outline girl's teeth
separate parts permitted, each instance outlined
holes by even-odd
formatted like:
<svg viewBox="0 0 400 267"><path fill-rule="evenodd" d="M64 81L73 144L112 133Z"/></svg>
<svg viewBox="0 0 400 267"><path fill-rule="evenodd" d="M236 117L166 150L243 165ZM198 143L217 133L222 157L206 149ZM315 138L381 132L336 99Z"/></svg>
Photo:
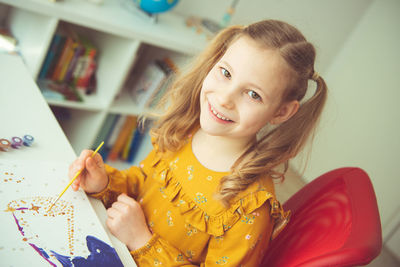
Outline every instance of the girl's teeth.
<svg viewBox="0 0 400 267"><path fill-rule="evenodd" d="M220 119L228 121L230 121L230 120L224 117L219 114L211 107L211 109L214 115L215 115Z"/></svg>

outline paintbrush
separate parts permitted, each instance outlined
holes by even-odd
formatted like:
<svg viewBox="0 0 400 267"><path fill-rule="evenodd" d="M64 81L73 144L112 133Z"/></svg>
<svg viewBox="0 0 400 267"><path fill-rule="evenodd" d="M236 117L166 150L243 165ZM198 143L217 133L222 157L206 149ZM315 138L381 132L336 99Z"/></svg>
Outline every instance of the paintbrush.
<svg viewBox="0 0 400 267"><path fill-rule="evenodd" d="M73 178L60 194L47 211L47 213L49 212L56 203L66 191L75 180L81 173L84 170L82 169L78 171ZM91 157L93 158L95 155L97 153L104 143L104 141L103 141L92 154Z"/></svg>

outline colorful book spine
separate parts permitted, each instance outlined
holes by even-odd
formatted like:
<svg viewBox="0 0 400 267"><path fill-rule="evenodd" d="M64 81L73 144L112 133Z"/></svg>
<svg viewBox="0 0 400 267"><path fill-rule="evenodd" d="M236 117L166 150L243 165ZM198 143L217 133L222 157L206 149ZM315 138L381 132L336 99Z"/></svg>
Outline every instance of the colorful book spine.
<svg viewBox="0 0 400 267"><path fill-rule="evenodd" d="M52 80L57 81L59 80L60 74L65 63L68 55L70 51L71 47L73 43L73 39L72 38L68 36L62 52L55 68L54 72L52 76Z"/></svg>
<svg viewBox="0 0 400 267"><path fill-rule="evenodd" d="M110 135L106 143L105 142L105 146L109 151L110 152L117 140L119 132L120 132L123 126L126 119L126 115L118 115L118 119L112 130ZM106 159L109 157L105 158Z"/></svg>
<svg viewBox="0 0 400 267"><path fill-rule="evenodd" d="M134 128L137 122L136 117L134 116L127 116L124 122L124 124L118 134L118 136L108 156L107 160L114 161L118 159L119 158L126 143L132 128Z"/></svg>
<svg viewBox="0 0 400 267"><path fill-rule="evenodd" d="M145 134L143 129L140 128L142 127L137 127L134 134L132 141L128 158L127 162L133 163L133 162L138 151L140 146L140 144Z"/></svg>
<svg viewBox="0 0 400 267"><path fill-rule="evenodd" d="M59 74L58 81L61 82L65 81L65 77L68 69L71 63L77 48L79 44L74 40L73 40L67 52L67 54L63 63L61 67L61 70Z"/></svg>
<svg viewBox="0 0 400 267"><path fill-rule="evenodd" d="M99 143L100 144L103 140L106 144L111 131L111 130L113 126L117 115L115 114L110 114L105 118L104 122L103 122L98 135L93 145L94 147L95 149Z"/></svg>
<svg viewBox="0 0 400 267"><path fill-rule="evenodd" d="M121 156L121 160L126 161L128 160L130 150L133 139L135 132L135 131L137 127L137 122L133 128L132 128L130 133L129 134L127 141L125 145Z"/></svg>
<svg viewBox="0 0 400 267"><path fill-rule="evenodd" d="M76 69L73 74L73 85L76 87L85 91L89 84L91 76L94 74L96 67L97 48L86 38L83 36L78 36L81 43L85 48L85 52L79 59L77 63Z"/></svg>
<svg viewBox="0 0 400 267"><path fill-rule="evenodd" d="M81 89L87 92L90 84L90 81L94 74L97 66L94 56L90 56L88 59L88 64L85 71L83 73L78 80L76 86Z"/></svg>
<svg viewBox="0 0 400 267"><path fill-rule="evenodd" d="M73 74L78 62L79 58L83 55L85 51L85 47L83 45L79 44L75 51L74 55L69 66L64 79L65 82L70 83L73 79Z"/></svg>
<svg viewBox="0 0 400 267"><path fill-rule="evenodd" d="M111 122L106 122L108 121L104 122L107 123L109 127L103 127L102 131L104 130L106 134L106 138L104 138L104 141L105 143L103 147L100 151L100 153L103 159L106 160L111 149L111 142L112 136L116 127L118 127L117 124L120 123L121 115L113 114L112 115L108 115L113 118L110 118Z"/></svg>
<svg viewBox="0 0 400 267"><path fill-rule="evenodd" d="M59 44L56 49L54 57L50 64L49 69L46 74L46 79L51 79L53 75L55 69L59 60L66 42L66 38L67 39L65 35L58 33L55 34L59 36L60 36L60 40Z"/></svg>
<svg viewBox="0 0 400 267"><path fill-rule="evenodd" d="M61 35L57 34L56 33L53 37L49 50L44 61L43 66L39 75L39 79L45 79L50 67L51 63L53 60L57 51L58 46L60 43L61 39Z"/></svg>

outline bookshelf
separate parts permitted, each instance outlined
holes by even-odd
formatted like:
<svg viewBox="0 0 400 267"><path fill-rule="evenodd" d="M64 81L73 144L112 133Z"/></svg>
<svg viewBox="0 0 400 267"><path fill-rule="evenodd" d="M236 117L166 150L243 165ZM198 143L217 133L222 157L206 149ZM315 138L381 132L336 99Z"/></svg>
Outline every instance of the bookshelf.
<svg viewBox="0 0 400 267"><path fill-rule="evenodd" d="M96 71L97 83L96 92L90 95L81 94L83 98L83 102L47 99L48 103L53 110L57 110L56 116L65 112L66 116L58 116L58 120L72 146L77 154L83 149L96 146L95 141L108 114L143 115L149 111L135 106L128 92L132 75L140 75L140 70L155 59L167 56L173 60L176 65L183 66L191 56L202 50L207 41L206 37L197 33L185 25L185 19L171 13L160 14L157 24L147 20L131 11L126 5L128 0L105 0L101 6L86 1L76 0L67 0L55 3L47 0L0 0L0 24L8 27L18 41L19 51L33 78L37 80L54 35L60 28L66 25L74 31L87 37L98 48L97 67ZM139 149L138 159L143 158L151 148L150 141L147 135ZM125 167L130 166L121 162L113 162L118 167Z"/></svg>

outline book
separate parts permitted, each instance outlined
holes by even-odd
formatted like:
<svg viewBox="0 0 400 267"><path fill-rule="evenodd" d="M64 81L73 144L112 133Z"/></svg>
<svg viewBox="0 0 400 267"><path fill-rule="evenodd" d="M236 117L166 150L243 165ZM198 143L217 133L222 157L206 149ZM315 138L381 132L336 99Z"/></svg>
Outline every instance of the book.
<svg viewBox="0 0 400 267"><path fill-rule="evenodd" d="M123 152L122 150L121 160L126 161L128 160L129 154L131 147L134 134L135 136L135 132L138 122L137 124L136 122L135 127L132 128L130 133L129 134L127 142L125 144Z"/></svg>
<svg viewBox="0 0 400 267"><path fill-rule="evenodd" d="M105 161L108 157L108 153L109 154L116 141L118 137L118 135L124 124L126 117L126 115L124 115L120 114L122 115L117 115L117 117L116 121L111 130L109 136L105 142L105 143L104 147L106 151L105 155L106 154L103 158Z"/></svg>
<svg viewBox="0 0 400 267"><path fill-rule="evenodd" d="M104 140L105 144L101 150L99 152L103 159L105 160L108 156L110 149L107 145L111 136L113 130L119 118L119 115L115 114L109 114L106 119L102 126L101 133L96 140L95 144L94 142L94 146L96 146Z"/></svg>
<svg viewBox="0 0 400 267"><path fill-rule="evenodd" d="M140 108L145 108L146 104L153 94L154 92L158 90L167 77L167 73L166 72L161 65L160 62L156 60L147 65L145 69L136 82L131 90L131 95L135 104Z"/></svg>
<svg viewBox="0 0 400 267"><path fill-rule="evenodd" d="M86 69L83 73L80 78L77 82L76 87L81 89L81 90L85 91L86 94L89 94L93 92L94 91L92 87L92 82L95 76L95 73L97 65L95 60L94 59L94 58L89 57L87 63L88 61L88 64Z"/></svg>
<svg viewBox="0 0 400 267"><path fill-rule="evenodd" d="M51 80L58 81L64 64L65 64L66 60L74 41L73 40L70 36L66 36L66 41L62 51L59 59L52 75Z"/></svg>
<svg viewBox="0 0 400 267"><path fill-rule="evenodd" d="M85 51L78 60L75 69L73 73L73 85L77 88L81 90L86 91L87 87L89 86L91 77L93 76L97 66L96 59L98 53L97 49L91 41L84 36L78 34L79 42L85 47Z"/></svg>
<svg viewBox="0 0 400 267"><path fill-rule="evenodd" d="M51 42L50 47L47 54L45 59L41 70L39 74L39 79L43 79L47 77L46 76L49 70L51 63L52 62L54 58L61 40L61 35L57 34L55 34Z"/></svg>
<svg viewBox="0 0 400 267"><path fill-rule="evenodd" d="M167 76L157 90L154 91L145 104L146 109L147 108L155 108L169 88L173 80L174 75L180 71L173 61L169 58L164 58L163 60L159 62L160 65L163 69Z"/></svg>
<svg viewBox="0 0 400 267"><path fill-rule="evenodd" d="M124 123L120 130L118 134L118 136L107 158L107 160L114 161L118 159L122 153L124 146L128 140L128 138L132 129L135 128L137 121L136 116L128 115L130 116L126 116Z"/></svg>
<svg viewBox="0 0 400 267"><path fill-rule="evenodd" d="M131 143L131 145L128 158L127 161L131 163L133 163L133 162L138 151L142 140L146 132L146 130L141 127L137 127L135 130Z"/></svg>
<svg viewBox="0 0 400 267"><path fill-rule="evenodd" d="M65 81L65 77L68 69L71 64L73 58L75 54L77 49L79 46L79 42L72 37L71 38L73 39L71 45L68 50L66 55L65 60L61 68L61 70L58 79L59 82L63 82Z"/></svg>
<svg viewBox="0 0 400 267"><path fill-rule="evenodd" d="M86 93L94 92L96 88L97 82L95 74L97 66L96 58L97 54L97 49L86 37L78 34L68 26L64 25L58 29L54 36L44 65L39 75L39 79L47 79L66 84L73 87L73 88L82 90Z"/></svg>
<svg viewBox="0 0 400 267"><path fill-rule="evenodd" d="M85 48L82 44L78 44L78 45L75 50L75 52L70 64L69 65L67 71L65 75L64 81L68 83L71 83L73 80L73 74L78 61L80 57L84 54L85 50Z"/></svg>
<svg viewBox="0 0 400 267"><path fill-rule="evenodd" d="M48 70L45 77L47 79L51 79L58 62L61 55L67 38L66 37L66 36L61 33L55 33L55 35L58 35L60 39L60 40L55 50L54 56L50 63Z"/></svg>
<svg viewBox="0 0 400 267"><path fill-rule="evenodd" d="M108 114L104 120L101 126L97 136L93 144L94 147L91 147L95 149L99 143L100 144L103 140L106 143L110 132L113 126L116 116L116 114Z"/></svg>

